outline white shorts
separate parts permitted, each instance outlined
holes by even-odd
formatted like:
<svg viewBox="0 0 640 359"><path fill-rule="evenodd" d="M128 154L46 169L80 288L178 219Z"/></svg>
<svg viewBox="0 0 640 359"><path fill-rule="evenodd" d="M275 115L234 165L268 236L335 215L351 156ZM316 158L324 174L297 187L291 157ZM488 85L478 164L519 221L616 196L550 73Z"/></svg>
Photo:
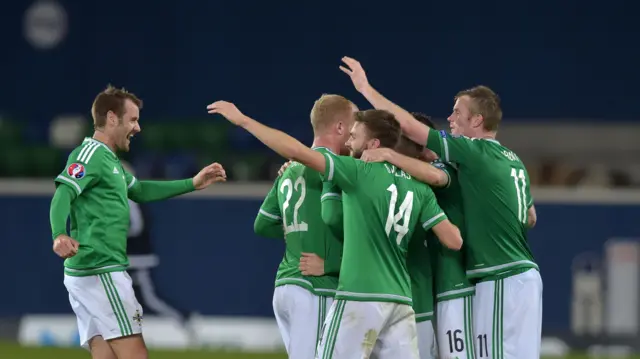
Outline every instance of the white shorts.
<svg viewBox="0 0 640 359"><path fill-rule="evenodd" d="M477 358L518 359L540 359L542 312L542 282L539 272L535 269L531 269L525 272L509 277L494 281L481 282L476 285L476 293L474 303L474 332L476 340L475 346Z"/></svg>
<svg viewBox="0 0 640 359"><path fill-rule="evenodd" d="M89 350L89 341L96 336L101 336L106 340L142 333L142 321L143 311L134 294L131 279L127 273L123 271L81 277L64 275L64 284L68 291L71 306L76 315L81 346Z"/></svg>
<svg viewBox="0 0 640 359"><path fill-rule="evenodd" d="M346 359L361 358L394 359L419 359L415 318L415 313L410 305L384 302L363 302L340 300L335 300L328 313L323 328L322 337L316 353L316 359Z"/></svg>
<svg viewBox="0 0 640 359"><path fill-rule="evenodd" d="M435 337L433 324L431 320L416 323L417 331L417 337L419 352L419 359L433 359L437 358L437 354Z"/></svg>
<svg viewBox="0 0 640 359"><path fill-rule="evenodd" d="M327 312L334 298L315 295L306 289L296 285L290 285L277 286L274 291L273 304L274 312L279 329L289 358L294 359L308 359L315 357L315 351L320 337L322 326Z"/></svg>
<svg viewBox="0 0 640 359"><path fill-rule="evenodd" d="M473 296L468 296L448 300L437 303L436 320L436 333L438 346L439 358L474 359L474 354L473 313Z"/></svg>

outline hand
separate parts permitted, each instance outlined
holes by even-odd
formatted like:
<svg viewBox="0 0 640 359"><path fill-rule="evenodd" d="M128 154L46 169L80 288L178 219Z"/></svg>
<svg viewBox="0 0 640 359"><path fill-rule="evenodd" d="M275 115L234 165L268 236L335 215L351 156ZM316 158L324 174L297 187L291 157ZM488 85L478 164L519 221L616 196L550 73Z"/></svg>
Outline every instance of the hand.
<svg viewBox="0 0 640 359"><path fill-rule="evenodd" d="M302 253L302 257L300 259L300 263L299 268L302 274L306 276L320 276L324 275L324 260L315 253Z"/></svg>
<svg viewBox="0 0 640 359"><path fill-rule="evenodd" d="M68 258L72 257L77 254L79 246L78 242L72 238L66 235L60 235L56 237L53 243L53 250L56 254L62 258Z"/></svg>
<svg viewBox="0 0 640 359"><path fill-rule="evenodd" d="M348 66L340 66L340 70L347 74L351 79L357 91L361 93L365 92L369 88L371 87L369 83L365 72L360 63L356 60L352 58L346 56L342 58L342 62Z"/></svg>
<svg viewBox="0 0 640 359"><path fill-rule="evenodd" d="M292 161L286 161L281 167L278 172L278 176L282 176L284 172L292 163Z"/></svg>
<svg viewBox="0 0 640 359"><path fill-rule="evenodd" d="M371 149L365 150L362 154L360 159L366 162L388 162L391 154L391 150L387 148L377 148L375 149Z"/></svg>
<svg viewBox="0 0 640 359"><path fill-rule="evenodd" d="M208 114L220 114L226 118L230 122L238 126L243 126L247 122L248 118L232 103L224 101L217 101L207 106Z"/></svg>
<svg viewBox="0 0 640 359"><path fill-rule="evenodd" d="M226 181L226 173L224 169L219 163L214 163L202 169L197 175L193 177L193 184L196 190L200 190L205 188L216 182L222 182Z"/></svg>

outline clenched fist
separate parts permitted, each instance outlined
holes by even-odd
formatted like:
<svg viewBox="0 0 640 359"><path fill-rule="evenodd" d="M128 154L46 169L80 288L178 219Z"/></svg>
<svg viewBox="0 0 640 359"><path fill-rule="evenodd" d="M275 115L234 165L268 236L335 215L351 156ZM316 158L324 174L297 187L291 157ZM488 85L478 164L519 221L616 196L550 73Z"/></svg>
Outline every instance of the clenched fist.
<svg viewBox="0 0 640 359"><path fill-rule="evenodd" d="M53 241L53 250L56 254L62 258L68 258L72 257L77 254L79 246L78 242L72 238L66 235L60 235Z"/></svg>

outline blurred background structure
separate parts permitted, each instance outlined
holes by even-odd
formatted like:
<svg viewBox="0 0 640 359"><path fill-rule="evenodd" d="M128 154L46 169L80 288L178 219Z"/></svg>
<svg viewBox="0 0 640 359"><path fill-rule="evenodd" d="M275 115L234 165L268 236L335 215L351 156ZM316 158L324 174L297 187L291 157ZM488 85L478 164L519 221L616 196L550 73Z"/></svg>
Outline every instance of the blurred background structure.
<svg viewBox="0 0 640 359"><path fill-rule="evenodd" d="M0 267L6 282L0 295L0 340L30 345L67 346L77 343L75 324L62 281L62 261L51 252L48 210L55 176L62 170L68 153L93 130L90 115L91 101L108 83L131 90L145 101L141 121L142 133L132 140L132 151L122 156L134 166L139 178L182 178L191 176L202 166L216 160L224 165L232 183L204 192L149 206L152 221L147 224L159 266L152 271L155 292L170 304L190 313L189 331L162 316L145 315L145 332L149 346L183 348L195 345L187 333L197 333L197 346L253 351L279 351L281 346L271 309L273 280L283 244L253 235L253 219L282 160L246 133L207 113L204 106L218 99L234 101L245 113L311 143L309 113L315 99L323 93L341 93L363 108L369 107L338 68L341 56L348 55L361 61L373 86L406 109L432 114L444 128L457 91L482 83L496 90L503 100L504 118L498 139L522 157L532 178L540 224L530 232L530 242L542 272L544 284L543 352L561 354L568 348L590 352L640 350L640 108L640 70L640 50L632 3L619 1L492 1L419 2L407 8L386 1L350 2L340 4L196 1L113 1L29 0L3 3L0 7L0 80L0 226L4 234Z"/></svg>

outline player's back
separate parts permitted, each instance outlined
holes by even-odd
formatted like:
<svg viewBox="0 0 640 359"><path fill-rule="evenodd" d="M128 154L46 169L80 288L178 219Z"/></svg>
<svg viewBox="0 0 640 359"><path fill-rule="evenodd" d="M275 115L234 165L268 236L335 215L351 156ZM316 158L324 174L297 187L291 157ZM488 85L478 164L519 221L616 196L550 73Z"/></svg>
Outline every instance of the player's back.
<svg viewBox="0 0 640 359"><path fill-rule="evenodd" d="M533 202L530 192L530 183L527 171L523 163L515 153L494 140L474 139L473 144L474 157L472 161L460 168L459 177L464 199L465 220L467 225L467 274L471 277L488 277L519 268L537 268L527 242L527 212Z"/></svg>
<svg viewBox="0 0 640 359"><path fill-rule="evenodd" d="M339 260L342 252L342 244L333 234L328 227L322 220L321 210L322 180L319 173L294 161L277 181L278 191L278 201L284 229L286 245L285 254L278 271L278 278L282 279L303 278L311 283L315 291L334 290L337 286L337 274L333 273L322 276L311 276L305 277L300 273L299 266L302 253L314 253L326 260Z"/></svg>
<svg viewBox="0 0 640 359"><path fill-rule="evenodd" d="M388 163L366 163L356 160L359 167L357 186L347 192L343 187L344 227L345 234L344 243L343 262L337 298L368 301L387 301L407 304L411 304L411 287L406 260L409 243L412 239L424 241L423 223L428 228L446 218L437 205L432 191L428 186L414 179L403 171Z"/></svg>
<svg viewBox="0 0 640 359"><path fill-rule="evenodd" d="M62 184L71 186L78 196L71 205L70 220L70 235L80 243L78 254L65 260L65 272L70 275L90 275L105 271L124 270L128 264L126 253L126 241L129 224L129 208L127 194L128 187L125 178L125 172L118 158L105 144L87 137L82 144L69 155L66 167L55 180L57 186Z"/></svg>

